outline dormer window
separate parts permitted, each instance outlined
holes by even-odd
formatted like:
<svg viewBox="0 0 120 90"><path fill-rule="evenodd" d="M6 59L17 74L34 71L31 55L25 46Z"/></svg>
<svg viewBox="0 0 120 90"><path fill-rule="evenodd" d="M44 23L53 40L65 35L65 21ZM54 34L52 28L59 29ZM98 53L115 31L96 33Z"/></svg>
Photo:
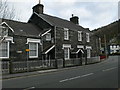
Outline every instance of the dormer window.
<svg viewBox="0 0 120 90"><path fill-rule="evenodd" d="M78 31L78 41L82 41L82 31Z"/></svg>
<svg viewBox="0 0 120 90"><path fill-rule="evenodd" d="M1 37L5 36L3 37L8 36L8 29L6 27L0 26L0 37L3 36Z"/></svg>
<svg viewBox="0 0 120 90"><path fill-rule="evenodd" d="M90 42L90 37L89 33L86 33L86 41L89 42Z"/></svg>
<svg viewBox="0 0 120 90"><path fill-rule="evenodd" d="M46 41L51 41L51 33L47 33L46 36Z"/></svg>
<svg viewBox="0 0 120 90"><path fill-rule="evenodd" d="M64 40L69 40L69 29L65 28L64 29Z"/></svg>

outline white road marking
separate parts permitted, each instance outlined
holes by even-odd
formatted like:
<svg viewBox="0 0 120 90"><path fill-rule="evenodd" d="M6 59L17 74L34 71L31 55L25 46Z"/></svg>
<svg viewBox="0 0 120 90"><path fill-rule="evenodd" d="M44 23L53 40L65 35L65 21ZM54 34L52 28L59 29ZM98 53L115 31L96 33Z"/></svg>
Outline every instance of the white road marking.
<svg viewBox="0 0 120 90"><path fill-rule="evenodd" d="M28 90L36 88L34 87L30 87L28 88L22 90Z"/></svg>
<svg viewBox="0 0 120 90"><path fill-rule="evenodd" d="M91 73L89 74L83 75L80 77L85 77L93 74L95 73Z"/></svg>
<svg viewBox="0 0 120 90"><path fill-rule="evenodd" d="M66 79L59 81L60 83L63 82L73 80L78 78L82 78L93 74L95 73L88 73L90 74L81 75L83 76L78 76L67 79Z"/></svg>
<svg viewBox="0 0 120 90"><path fill-rule="evenodd" d="M116 67L112 67L114 68L110 68L108 69L102 70L103 72L112 70L118 68Z"/></svg>

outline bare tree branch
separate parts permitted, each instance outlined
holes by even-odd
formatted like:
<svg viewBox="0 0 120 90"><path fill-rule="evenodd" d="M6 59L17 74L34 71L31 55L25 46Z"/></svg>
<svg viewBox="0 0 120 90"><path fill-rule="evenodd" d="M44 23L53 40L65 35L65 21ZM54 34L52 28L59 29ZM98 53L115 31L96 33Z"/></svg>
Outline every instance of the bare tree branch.
<svg viewBox="0 0 120 90"><path fill-rule="evenodd" d="M3 0L0 0L0 18L10 19L14 19L15 17L15 10L13 6L12 7L11 9L9 6L7 0L1 1Z"/></svg>

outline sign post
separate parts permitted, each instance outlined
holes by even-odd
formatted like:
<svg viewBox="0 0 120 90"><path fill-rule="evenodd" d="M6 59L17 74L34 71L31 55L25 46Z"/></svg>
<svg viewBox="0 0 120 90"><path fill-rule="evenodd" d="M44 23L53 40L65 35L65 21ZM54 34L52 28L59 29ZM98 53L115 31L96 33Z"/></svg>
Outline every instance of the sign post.
<svg viewBox="0 0 120 90"><path fill-rule="evenodd" d="M29 57L29 53L30 49L26 49L27 55L27 72L29 72L29 65L28 61Z"/></svg>

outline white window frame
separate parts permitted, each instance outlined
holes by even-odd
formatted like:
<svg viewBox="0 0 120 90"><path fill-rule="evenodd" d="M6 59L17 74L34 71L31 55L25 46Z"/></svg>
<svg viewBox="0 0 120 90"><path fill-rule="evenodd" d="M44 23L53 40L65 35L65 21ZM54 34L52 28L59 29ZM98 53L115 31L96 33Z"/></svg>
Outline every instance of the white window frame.
<svg viewBox="0 0 120 90"><path fill-rule="evenodd" d="M91 51L92 47L90 46L86 46L87 54L87 58L91 58Z"/></svg>
<svg viewBox="0 0 120 90"><path fill-rule="evenodd" d="M0 57L0 59L8 59L9 57L9 44L10 46L9 41L4 41L7 42L7 57Z"/></svg>
<svg viewBox="0 0 120 90"><path fill-rule="evenodd" d="M87 49L87 58L91 58L91 49Z"/></svg>
<svg viewBox="0 0 120 90"><path fill-rule="evenodd" d="M78 41L82 41L82 31L78 31Z"/></svg>
<svg viewBox="0 0 120 90"><path fill-rule="evenodd" d="M0 26L0 35L1 33L0 38L1 36L8 37L8 32L8 28L3 26ZM5 33L6 31L7 33ZM3 35L2 36L2 34L3 34Z"/></svg>
<svg viewBox="0 0 120 90"><path fill-rule="evenodd" d="M64 28L64 40L69 40L69 29L68 28Z"/></svg>
<svg viewBox="0 0 120 90"><path fill-rule="evenodd" d="M65 47L64 50L64 58L65 60L69 60L70 58L70 49ZM65 49L67 49L67 57L65 56L66 54L65 53Z"/></svg>
<svg viewBox="0 0 120 90"><path fill-rule="evenodd" d="M36 44L36 55L34 56L30 56L30 53L31 49L29 52L29 58L38 58L38 43L33 43ZM29 50L30 48L30 44L34 42L30 42L29 45Z"/></svg>
<svg viewBox="0 0 120 90"><path fill-rule="evenodd" d="M68 49L68 55L67 56L69 57L65 58L65 52L64 54L64 58L65 60L69 60L70 58L70 53L71 45L67 44L63 44L63 49Z"/></svg>
<svg viewBox="0 0 120 90"><path fill-rule="evenodd" d="M46 36L46 41L51 41L51 33L47 33Z"/></svg>
<svg viewBox="0 0 120 90"><path fill-rule="evenodd" d="M86 41L89 42L90 42L90 34L88 33L86 33Z"/></svg>
<svg viewBox="0 0 120 90"><path fill-rule="evenodd" d="M81 48L84 49L84 46L82 45L77 45L77 48Z"/></svg>
<svg viewBox="0 0 120 90"><path fill-rule="evenodd" d="M36 43L40 43L41 46L42 44L40 39L27 38L27 43L25 44L28 44L30 42Z"/></svg>

